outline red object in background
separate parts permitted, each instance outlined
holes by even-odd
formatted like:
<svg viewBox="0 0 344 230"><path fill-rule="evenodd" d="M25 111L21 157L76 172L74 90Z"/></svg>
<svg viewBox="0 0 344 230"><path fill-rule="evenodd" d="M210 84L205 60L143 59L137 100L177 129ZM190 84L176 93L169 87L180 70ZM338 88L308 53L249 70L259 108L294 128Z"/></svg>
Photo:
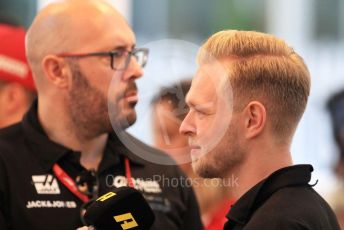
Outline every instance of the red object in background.
<svg viewBox="0 0 344 230"><path fill-rule="evenodd" d="M25 87L30 90L35 91L35 86L32 78L32 74L26 58L25 51L25 35L26 33L23 27L17 27L5 24L0 24L0 80L12 82L17 82Z"/></svg>
<svg viewBox="0 0 344 230"><path fill-rule="evenodd" d="M227 220L226 216L230 209L231 205L232 205L236 202L234 200L230 200L226 202L223 202L223 205L219 207L215 213L213 214L211 219L209 223L205 226L205 230L222 230L224 226L225 222L227 222Z"/></svg>

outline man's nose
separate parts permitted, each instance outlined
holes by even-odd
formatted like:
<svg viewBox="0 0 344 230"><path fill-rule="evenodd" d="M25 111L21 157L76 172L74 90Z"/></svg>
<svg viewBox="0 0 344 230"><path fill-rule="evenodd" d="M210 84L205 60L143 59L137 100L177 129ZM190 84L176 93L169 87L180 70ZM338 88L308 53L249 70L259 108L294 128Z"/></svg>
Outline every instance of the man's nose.
<svg viewBox="0 0 344 230"><path fill-rule="evenodd" d="M134 80L139 78L142 77L144 72L143 69L136 59L136 58L132 56L130 60L130 62L127 69L126 80Z"/></svg>
<svg viewBox="0 0 344 230"><path fill-rule="evenodd" d="M196 129L192 122L192 118L190 112L189 112L184 119L181 124L179 130L179 132L183 135L189 136L194 134L196 133Z"/></svg>

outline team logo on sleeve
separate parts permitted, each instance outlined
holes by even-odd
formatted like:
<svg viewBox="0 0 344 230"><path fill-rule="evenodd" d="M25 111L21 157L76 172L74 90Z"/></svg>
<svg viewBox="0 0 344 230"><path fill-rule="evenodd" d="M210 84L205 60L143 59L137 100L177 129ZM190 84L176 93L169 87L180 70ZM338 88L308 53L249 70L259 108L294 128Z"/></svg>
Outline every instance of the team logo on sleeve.
<svg viewBox="0 0 344 230"><path fill-rule="evenodd" d="M54 176L50 174L45 174L47 175L32 175L32 180L36 190L38 194L60 194L60 191L57 180Z"/></svg>

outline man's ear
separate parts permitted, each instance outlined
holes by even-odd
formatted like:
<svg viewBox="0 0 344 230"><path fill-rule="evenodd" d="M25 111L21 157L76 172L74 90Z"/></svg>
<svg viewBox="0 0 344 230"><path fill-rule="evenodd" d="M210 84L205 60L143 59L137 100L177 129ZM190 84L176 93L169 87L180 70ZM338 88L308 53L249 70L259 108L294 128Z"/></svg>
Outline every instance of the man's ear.
<svg viewBox="0 0 344 230"><path fill-rule="evenodd" d="M51 83L58 87L63 88L67 88L69 85L69 79L71 75L69 66L66 61L62 58L58 57L54 55L49 55L45 56L42 62L42 68L45 74L45 75Z"/></svg>
<svg viewBox="0 0 344 230"><path fill-rule="evenodd" d="M245 128L246 132L245 136L249 139L254 138L262 133L266 125L266 121L267 113L265 107L261 102L255 101L251 101L245 108L243 112L245 117Z"/></svg>

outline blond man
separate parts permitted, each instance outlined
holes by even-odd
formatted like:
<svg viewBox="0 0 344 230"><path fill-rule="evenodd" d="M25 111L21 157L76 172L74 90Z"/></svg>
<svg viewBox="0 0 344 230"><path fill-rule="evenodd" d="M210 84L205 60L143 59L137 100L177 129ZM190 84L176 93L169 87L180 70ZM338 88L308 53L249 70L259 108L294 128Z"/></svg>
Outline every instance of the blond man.
<svg viewBox="0 0 344 230"><path fill-rule="evenodd" d="M223 229L339 229L338 223L330 207L313 189L309 183L313 169L311 165L293 165L290 149L293 135L305 109L310 91L310 74L302 58L282 40L263 33L242 31L222 31L210 37L202 47L198 56L199 67L186 100L191 109L180 126L180 131L189 137L193 167L196 173L203 177L218 177L228 180L237 179L237 184L231 188L238 200L227 215L228 220Z"/></svg>

